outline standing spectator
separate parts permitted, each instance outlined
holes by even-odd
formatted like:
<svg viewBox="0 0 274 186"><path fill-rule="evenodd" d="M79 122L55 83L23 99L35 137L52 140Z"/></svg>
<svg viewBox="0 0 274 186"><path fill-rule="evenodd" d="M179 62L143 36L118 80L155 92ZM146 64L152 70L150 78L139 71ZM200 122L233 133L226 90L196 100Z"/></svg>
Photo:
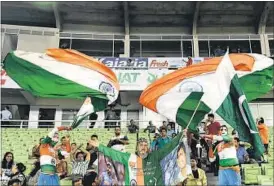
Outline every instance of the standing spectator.
<svg viewBox="0 0 274 186"><path fill-rule="evenodd" d="M204 170L201 169L197 167L197 162L196 158L192 158L190 163L191 163L192 174L188 175L187 184L187 186L207 186L207 178L205 173Z"/></svg>
<svg viewBox="0 0 274 186"><path fill-rule="evenodd" d="M94 128L96 122L94 121L97 121L98 117L99 116L95 113L97 112L92 113L89 117L89 120L94 120L90 122L90 124L89 128Z"/></svg>
<svg viewBox="0 0 274 186"><path fill-rule="evenodd" d="M172 138L172 134L176 132L172 129L170 124L168 124L167 127L167 136L170 138Z"/></svg>
<svg viewBox="0 0 274 186"><path fill-rule="evenodd" d="M244 147L240 145L240 141L239 138L235 137L234 138L234 142L236 149L237 153L237 157L240 165L246 163L250 162L249 161L249 156L247 152Z"/></svg>
<svg viewBox="0 0 274 186"><path fill-rule="evenodd" d="M7 176L10 177L11 173L12 166L15 164L14 161L14 157L13 153L9 152L6 152L3 159L1 163L1 168L0 172L2 176L2 172L3 173Z"/></svg>
<svg viewBox="0 0 274 186"><path fill-rule="evenodd" d="M71 130L71 127L68 127L63 126L55 128L42 140L42 143L40 147L40 158L41 172L38 179L38 184L39 186L46 185L59 185L59 178L57 174L56 173L56 152L54 146L58 143L59 139L59 131L66 130ZM58 153L62 153L59 150Z"/></svg>
<svg viewBox="0 0 274 186"><path fill-rule="evenodd" d="M268 154L268 147L269 141L268 128L264 122L264 118L262 117L261 117L257 119L257 126L262 142L264 145L266 154Z"/></svg>
<svg viewBox="0 0 274 186"><path fill-rule="evenodd" d="M32 153L31 158L39 158L40 156L40 148L43 138L40 138L39 143L40 144L36 144L32 149Z"/></svg>
<svg viewBox="0 0 274 186"><path fill-rule="evenodd" d="M113 108L113 107L112 105L108 111L107 111L106 115L105 120L116 120L120 118L116 115L116 113ZM114 122L112 121L110 122L106 122L106 123L105 127L108 128L114 128L116 127L116 123L118 123L114 121Z"/></svg>
<svg viewBox="0 0 274 186"><path fill-rule="evenodd" d="M83 178L87 171L90 159L90 155L86 150L82 148L82 151L77 153L76 156L76 160L73 160L72 163L72 182L74 186L74 182L79 180L79 178ZM86 155L86 159L85 157Z"/></svg>
<svg viewBox="0 0 274 186"><path fill-rule="evenodd" d="M219 134L220 126L221 126L219 122L215 121L214 116L214 114L210 113L212 114L208 114L207 125L207 131L209 135L217 135ZM212 162L211 161L210 170L210 171L215 173L213 174L216 176L218 176L218 163L219 161L218 156L217 154L216 160ZM213 144L212 145L212 140L209 139L207 142L208 142L208 146L212 146ZM215 145L217 145L218 142L217 141Z"/></svg>
<svg viewBox="0 0 274 186"><path fill-rule="evenodd" d="M11 178L9 181L8 185L11 185L11 182L13 182L13 180L17 180L17 178L20 182L20 186L26 186L26 178L24 174L25 169L26 171L26 166L22 163L18 163L14 165L13 165L12 169L12 173Z"/></svg>
<svg viewBox="0 0 274 186"><path fill-rule="evenodd" d="M209 135L218 135L220 127L221 127L220 123L216 121L215 121L214 117L215 118L214 114L210 113L212 114L208 114L208 118L207 122L208 120L207 126Z"/></svg>
<svg viewBox="0 0 274 186"><path fill-rule="evenodd" d="M132 118L130 121L130 125L128 125L128 129L130 133L136 133L139 129L140 128L136 125L134 120Z"/></svg>
<svg viewBox="0 0 274 186"><path fill-rule="evenodd" d="M87 145L86 149L90 154L90 160L89 167L91 168L93 164L97 161L98 157L98 148L95 147L90 145L88 142ZM94 134L91 136L91 140L98 140L98 136ZM95 163L97 164L99 163ZM95 165L97 166L99 165Z"/></svg>
<svg viewBox="0 0 274 186"><path fill-rule="evenodd" d="M128 145L129 144L128 139L128 137L124 135L121 135L121 128L117 126L115 129L115 136L111 138L111 139L108 144L108 147L110 147L116 150L123 152L125 152L125 145Z"/></svg>
<svg viewBox="0 0 274 186"><path fill-rule="evenodd" d="M0 113L1 114L2 126L5 127L13 127L11 126L10 125L10 121L8 121L12 119L12 114L9 109L9 106L5 106L4 111L3 109Z"/></svg>
<svg viewBox="0 0 274 186"><path fill-rule="evenodd" d="M149 126L147 126L147 127L144 131L145 133L148 129L149 133L155 133L156 131L156 126L153 125L152 121L149 121Z"/></svg>
<svg viewBox="0 0 274 186"><path fill-rule="evenodd" d="M160 132L162 127L166 128L167 128L167 123L168 122L164 121L162 122L162 126L161 125L158 131Z"/></svg>
<svg viewBox="0 0 274 186"><path fill-rule="evenodd" d="M157 150L157 141L160 136L158 133L155 133L153 140L150 145L150 152L155 151L153 150Z"/></svg>
<svg viewBox="0 0 274 186"><path fill-rule="evenodd" d="M163 148L166 144L170 142L171 140L167 135L167 129L165 128L161 128L161 136L162 137L158 138L157 143L158 150L159 149Z"/></svg>
<svg viewBox="0 0 274 186"><path fill-rule="evenodd" d="M232 136L228 136L228 130L226 126L227 125L222 125L219 131L219 135L202 135L203 138L209 138L213 140L219 141L218 145L214 148L213 152L215 151L219 156L219 162L220 166L219 169L218 185L237 185L237 186L241 185L241 180L239 163L238 161L236 149L234 144ZM216 158L212 152L209 157L213 159L215 159Z"/></svg>

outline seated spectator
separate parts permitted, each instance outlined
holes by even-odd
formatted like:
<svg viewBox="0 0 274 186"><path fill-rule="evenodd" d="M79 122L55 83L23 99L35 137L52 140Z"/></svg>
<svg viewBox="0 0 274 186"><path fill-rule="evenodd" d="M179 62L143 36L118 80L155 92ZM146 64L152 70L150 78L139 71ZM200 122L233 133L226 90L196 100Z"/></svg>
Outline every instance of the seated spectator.
<svg viewBox="0 0 274 186"><path fill-rule="evenodd" d="M81 143L78 147L76 144L77 143L71 143L71 149L70 156L72 160L75 160L76 153L81 151L82 150L78 150L84 145L82 144Z"/></svg>
<svg viewBox="0 0 274 186"><path fill-rule="evenodd" d="M129 141L127 136L123 135L121 135L121 128L119 127L115 127L115 135L116 136L112 137L107 146L116 150L123 152L125 152L125 145L128 145L129 144L128 140Z"/></svg>
<svg viewBox="0 0 274 186"><path fill-rule="evenodd" d="M40 170L40 162L38 158L37 162L36 160L33 165L34 165L34 167L31 171L28 177L27 185L32 186L37 185L38 183L38 178L39 176L41 171Z"/></svg>
<svg viewBox="0 0 274 186"><path fill-rule="evenodd" d="M26 169L25 165L22 163L18 163L14 165L13 165L12 169L12 173L11 178L8 183L8 185L12 185L11 183L15 180L19 180L20 182L20 186L26 186L26 178L24 174L24 172Z"/></svg>
<svg viewBox="0 0 274 186"><path fill-rule="evenodd" d="M161 137L159 138L158 139L156 144L157 148L158 149L159 149L163 148L166 144L170 142L171 140L167 135L167 129L165 128L161 128Z"/></svg>
<svg viewBox="0 0 274 186"><path fill-rule="evenodd" d="M178 135L176 133L172 133L172 138L174 138Z"/></svg>
<svg viewBox="0 0 274 186"><path fill-rule="evenodd" d="M236 148L237 153L237 157L240 165L241 164L248 163L249 161L249 156L246 150L244 149L246 148L240 145L240 141L239 138L235 137L234 139L234 143Z"/></svg>
<svg viewBox="0 0 274 186"><path fill-rule="evenodd" d="M1 163L1 169L0 171L1 175L3 174L8 177L10 177L12 173L11 172L12 168L15 163L14 161L14 157L13 153L9 152L6 152L3 159Z"/></svg>
<svg viewBox="0 0 274 186"><path fill-rule="evenodd" d="M89 168L91 168L94 163L97 165L95 166L98 166L98 162L96 163L95 163L97 161L98 157L98 148L90 145L91 144L87 143L86 149L90 154L90 159ZM98 140L98 136L94 134L94 135L91 136L91 140Z"/></svg>
<svg viewBox="0 0 274 186"><path fill-rule="evenodd" d="M139 128L135 123L133 119L130 120L130 125L127 126L130 133L136 133L139 129Z"/></svg>
<svg viewBox="0 0 274 186"><path fill-rule="evenodd" d="M71 151L70 141L70 137L68 134L67 136L63 136L61 139L61 144L56 146L56 147L54 148L59 149L62 151L66 151L64 152L70 153Z"/></svg>
<svg viewBox="0 0 274 186"><path fill-rule="evenodd" d="M83 186L88 186L93 185L91 186L95 185L99 185L97 176L98 176L97 172L96 171L96 167L92 166L91 168L88 168L87 172L84 177L82 181Z"/></svg>
<svg viewBox="0 0 274 186"><path fill-rule="evenodd" d="M115 185L119 182L115 179L113 168L112 164L111 166L111 163L108 162L107 164L107 168L106 171L102 172L102 173L99 178L100 184L101 185Z"/></svg>
<svg viewBox="0 0 274 186"><path fill-rule="evenodd" d="M152 121L149 121L149 127L148 125L146 129L144 129L144 132L149 131L149 133L155 133L156 131L156 126L153 125Z"/></svg>
<svg viewBox="0 0 274 186"><path fill-rule="evenodd" d="M191 164L192 174L188 175L187 184L185 185L190 186L195 186L193 185L202 186L206 186L207 184L207 178L205 173L204 170L201 169L197 167L197 160L194 158L191 159Z"/></svg>
<svg viewBox="0 0 274 186"><path fill-rule="evenodd" d="M83 178L87 171L90 160L90 155L85 149L81 148L82 151L77 153L76 156L76 160L72 160L72 176L71 174L73 185L74 183L74 182L78 180ZM86 159L85 157L86 155Z"/></svg>
<svg viewBox="0 0 274 186"><path fill-rule="evenodd" d="M65 161L65 157L63 156L59 156L56 164L56 170L58 175L60 179L60 180L66 177L68 172L67 162Z"/></svg>
<svg viewBox="0 0 274 186"><path fill-rule="evenodd" d="M167 127L167 136L170 138L172 138L172 134L176 132L172 129L170 124L168 124Z"/></svg>
<svg viewBox="0 0 274 186"><path fill-rule="evenodd" d="M158 133L155 133L154 138L153 136L153 140L150 145L150 152L155 151L153 150L157 150L157 141L160 136Z"/></svg>
<svg viewBox="0 0 274 186"><path fill-rule="evenodd" d="M32 153L31 158L39 158L40 156L40 148L43 138L40 138L39 143L40 144L36 144L32 149Z"/></svg>

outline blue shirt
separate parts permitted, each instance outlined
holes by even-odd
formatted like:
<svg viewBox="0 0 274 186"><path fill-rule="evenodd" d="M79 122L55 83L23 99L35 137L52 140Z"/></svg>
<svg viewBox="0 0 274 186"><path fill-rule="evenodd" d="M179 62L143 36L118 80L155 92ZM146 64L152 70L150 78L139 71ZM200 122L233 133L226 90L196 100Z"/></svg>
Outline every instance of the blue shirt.
<svg viewBox="0 0 274 186"><path fill-rule="evenodd" d="M157 145L158 149L160 149L164 147L165 145L166 144L170 142L171 140L169 137L163 138L162 137L157 140Z"/></svg>
<svg viewBox="0 0 274 186"><path fill-rule="evenodd" d="M245 156L248 155L248 154L244 147L240 146L239 146L237 150L237 157L240 164L243 164L245 161Z"/></svg>
<svg viewBox="0 0 274 186"><path fill-rule="evenodd" d="M170 138L172 138L172 134L176 132L172 129L167 131L167 136Z"/></svg>

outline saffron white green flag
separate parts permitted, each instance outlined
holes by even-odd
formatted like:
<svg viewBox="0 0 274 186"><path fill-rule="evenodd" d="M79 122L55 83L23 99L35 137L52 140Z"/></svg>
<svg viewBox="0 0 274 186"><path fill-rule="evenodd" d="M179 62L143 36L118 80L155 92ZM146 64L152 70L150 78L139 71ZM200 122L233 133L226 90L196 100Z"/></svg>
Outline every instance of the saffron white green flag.
<svg viewBox="0 0 274 186"><path fill-rule="evenodd" d="M8 75L10 77L21 87L33 95L38 97L55 98L67 98L86 99L85 103L80 110L73 124L73 127L77 127L84 118L93 112L104 110L107 106L109 104L113 102L117 99L119 91L119 85L117 77L112 70L94 58L73 50L61 49L47 49L45 53L38 53L22 51L14 51L9 53L4 60L4 68Z"/></svg>
<svg viewBox="0 0 274 186"><path fill-rule="evenodd" d="M201 101L209 107L212 111L217 113L230 125L239 133L240 140L245 141L251 143L255 151L257 156L263 155L264 148L259 135L255 122L254 118L253 118L247 102L246 97L242 89L237 75L232 64L228 54L226 54L223 58L216 71L214 75L215 77L213 82L211 82L211 89L203 95Z"/></svg>
<svg viewBox="0 0 274 186"><path fill-rule="evenodd" d="M220 78L215 75L217 69L223 58L224 57L217 57L178 70L168 74L149 85L141 94L139 102L146 107L176 122L184 128L186 127L198 104L200 104L195 113L192 121L190 124L189 129L194 131L201 120L204 119L205 114L209 113L212 109L216 111L222 102L211 93L222 91L223 87L221 86L218 87L213 83ZM272 90L273 82L273 60L262 55L256 54L229 54L230 58L237 75L239 76L240 86L245 93L247 100L250 101L260 97ZM202 97L211 103L209 106L204 101L200 102Z"/></svg>

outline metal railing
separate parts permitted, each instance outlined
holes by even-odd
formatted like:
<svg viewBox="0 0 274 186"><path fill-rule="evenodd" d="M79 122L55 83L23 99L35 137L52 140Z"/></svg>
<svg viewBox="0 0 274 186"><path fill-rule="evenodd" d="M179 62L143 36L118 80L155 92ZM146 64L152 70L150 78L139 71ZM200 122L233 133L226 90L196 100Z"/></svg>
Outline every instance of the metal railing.
<svg viewBox="0 0 274 186"><path fill-rule="evenodd" d="M56 126L70 126L73 121L74 120L0 120L1 122L0 128L53 128ZM94 128L114 128L115 126L119 126L122 128L126 128L130 122L130 120L85 120L76 128L87 128L85 129ZM146 126L147 126L149 122L149 120L134 120L134 122L138 125L136 126L140 126L140 123L146 123L145 127ZM153 120L153 122L162 122L162 120L157 121ZM31 125L34 124L36 125Z"/></svg>

